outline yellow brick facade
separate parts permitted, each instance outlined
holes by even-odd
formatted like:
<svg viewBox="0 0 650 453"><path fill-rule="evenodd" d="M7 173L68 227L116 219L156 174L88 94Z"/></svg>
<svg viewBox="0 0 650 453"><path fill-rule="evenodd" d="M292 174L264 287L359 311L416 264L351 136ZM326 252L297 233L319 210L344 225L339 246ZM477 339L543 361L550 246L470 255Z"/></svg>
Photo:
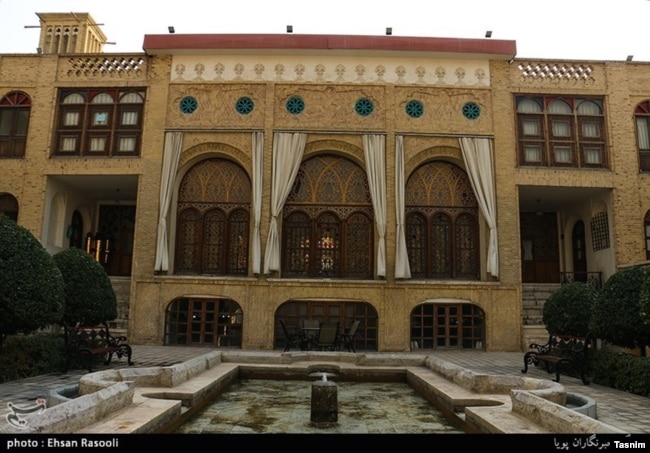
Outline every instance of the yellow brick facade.
<svg viewBox="0 0 650 453"><path fill-rule="evenodd" d="M0 97L14 91L26 92L32 100L25 158L0 160L0 193L14 196L19 206L18 223L32 231L52 254L66 247L65 230L74 209L83 212L87 233L94 230L98 204L108 199L91 199L83 188L68 184L73 176L128 177L137 180L137 194L128 202L137 205L128 313L128 336L133 344L164 344L167 305L179 297L228 298L238 303L244 314L242 349L272 349L277 342L276 309L290 300L352 300L370 304L377 312L377 349L381 351L407 351L411 346L411 313L423 303L465 303L480 307L484 314L484 348L491 351L519 351L524 330L520 211L536 209L520 200L522 187L537 188L540 198L553 198L550 209L557 213L561 271L570 271L571 227L579 217L589 227L593 214L604 207L608 213L610 245L606 250L588 251L589 271L600 272L604 280L620 266L645 261L644 215L650 208L650 175L639 171L634 115L635 105L650 98L650 70L646 64L626 62L534 62L485 57L460 58L456 55L415 56L361 52L359 56L314 54L222 53L146 54L0 55ZM386 276L364 281L288 279L250 272L244 277L181 276L155 270L165 132L182 131L184 140L175 184L193 164L207 157L220 156L233 160L252 177L252 132L261 131L264 137L260 232L262 255L265 250L271 217L273 133L292 131L307 132L305 158L328 150L364 166L363 133L379 133L386 137ZM484 216L480 215L480 277L478 281L396 279L395 145L398 134L404 137L406 177L421 164L433 160L445 160L466 169L458 139L463 136L490 137L494 154L499 263L498 279L486 272L489 230ZM609 169L533 168L518 165L517 125L514 96L521 93L604 97ZM59 88L141 87L146 90L140 158L51 158ZM589 66L588 76L581 79L554 80L524 74L526 65ZM291 115L285 108L286 99L298 93L308 107L302 115ZM361 97L373 100L375 110L369 118L354 114L354 102ZM415 119L404 114L405 103L414 98L426 105L423 116ZM239 115L233 106L242 95L253 99L256 107L250 115ZM200 107L193 116L181 113L178 102L185 96L194 96ZM462 106L469 101L479 105L482 113L473 121L462 115ZM170 260L174 261L175 210L173 203L169 214ZM581 193L570 206L548 188ZM98 71L96 64L105 56L121 71Z"/></svg>

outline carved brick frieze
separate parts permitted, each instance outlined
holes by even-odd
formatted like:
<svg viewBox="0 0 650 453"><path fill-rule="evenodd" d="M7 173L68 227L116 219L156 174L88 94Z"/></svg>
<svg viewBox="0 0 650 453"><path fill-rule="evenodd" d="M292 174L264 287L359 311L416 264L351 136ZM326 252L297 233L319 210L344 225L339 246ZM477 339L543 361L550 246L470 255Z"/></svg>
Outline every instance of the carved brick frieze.
<svg viewBox="0 0 650 453"><path fill-rule="evenodd" d="M190 56L174 56L170 76L171 81L188 83L209 81L216 82L265 81L311 83L356 83L441 85L462 86L489 86L489 62L485 60L448 60L425 58L411 58L331 57L267 56L235 56L231 55L217 56L212 55Z"/></svg>

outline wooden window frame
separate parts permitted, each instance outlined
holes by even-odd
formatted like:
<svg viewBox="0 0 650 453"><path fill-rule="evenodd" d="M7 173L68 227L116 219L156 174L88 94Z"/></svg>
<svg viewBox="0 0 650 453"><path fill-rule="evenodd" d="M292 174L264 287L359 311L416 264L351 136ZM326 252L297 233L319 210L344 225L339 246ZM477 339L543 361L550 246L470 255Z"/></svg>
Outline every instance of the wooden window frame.
<svg viewBox="0 0 650 453"><path fill-rule="evenodd" d="M540 95L517 95L515 99L515 112L517 119L518 167L548 167L591 168L598 169L609 168L609 164L605 131L604 98L546 96ZM603 111L598 115L579 113L577 106L582 101L591 101L597 103ZM530 112L518 111L517 105L525 99L536 100L543 107L542 112ZM572 114L556 113L550 113L548 107L554 100L562 100L572 107ZM540 130L537 136L524 133L524 123L533 119L540 121ZM554 135L553 123L558 121L566 121L569 125L569 136ZM526 151L529 146L541 146L542 155L540 161L531 161L527 159ZM558 147L566 147L571 149L570 156L570 162L557 159L556 151ZM590 123L597 127L598 136L586 136L583 132L583 126ZM599 150L600 162L591 162L588 153L596 149Z"/></svg>
<svg viewBox="0 0 650 453"><path fill-rule="evenodd" d="M0 135L0 158L22 158L25 156L27 139L31 113L31 99L26 93L19 91L9 93L0 99L0 121L7 121L8 125L7 135Z"/></svg>
<svg viewBox="0 0 650 453"><path fill-rule="evenodd" d="M139 157L141 150L142 124L145 104L144 98L145 88L112 89L68 89L60 90L59 97L56 132L53 142L53 156L102 157ZM101 151L93 150L91 146L92 137L104 136L107 142ZM137 115L136 124L121 124L123 112L131 112ZM97 94L107 93L113 101L109 103L93 103L92 100ZM64 138L76 138L76 145L74 150L65 150L62 145ZM77 125L66 125L65 118L68 113L75 113L80 117ZM124 96L129 93L137 93L141 103L122 103L121 99L130 99ZM84 99L84 103L63 103L67 96L78 94ZM131 138L134 144L133 149L120 149L121 138ZM106 113L106 122L101 124L94 124L95 115L102 112Z"/></svg>

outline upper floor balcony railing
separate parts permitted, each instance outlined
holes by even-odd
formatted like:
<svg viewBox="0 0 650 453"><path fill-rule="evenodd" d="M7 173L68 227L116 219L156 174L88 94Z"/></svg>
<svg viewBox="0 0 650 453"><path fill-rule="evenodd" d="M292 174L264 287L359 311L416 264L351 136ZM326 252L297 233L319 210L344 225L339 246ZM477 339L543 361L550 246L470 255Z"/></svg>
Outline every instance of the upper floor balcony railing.
<svg viewBox="0 0 650 453"><path fill-rule="evenodd" d="M602 272L596 272L578 271L576 272L560 272L560 281L562 285L563 285L575 282L583 282L591 286L596 289L601 289L602 285Z"/></svg>

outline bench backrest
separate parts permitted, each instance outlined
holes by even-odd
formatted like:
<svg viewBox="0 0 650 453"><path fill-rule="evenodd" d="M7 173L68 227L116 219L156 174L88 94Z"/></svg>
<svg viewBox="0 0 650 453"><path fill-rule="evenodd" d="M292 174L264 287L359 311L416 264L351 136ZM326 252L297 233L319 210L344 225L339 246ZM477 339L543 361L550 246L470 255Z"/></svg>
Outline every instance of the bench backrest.
<svg viewBox="0 0 650 453"><path fill-rule="evenodd" d="M555 334L551 334L549 337L549 343L550 351L556 353L564 352L575 353L582 353L586 355L590 346L592 345L593 339L590 333L583 337L571 335Z"/></svg>
<svg viewBox="0 0 650 453"><path fill-rule="evenodd" d="M105 323L93 326L64 326L65 338L66 343L70 345L81 346L91 345L100 346L108 344L111 338L108 325Z"/></svg>

